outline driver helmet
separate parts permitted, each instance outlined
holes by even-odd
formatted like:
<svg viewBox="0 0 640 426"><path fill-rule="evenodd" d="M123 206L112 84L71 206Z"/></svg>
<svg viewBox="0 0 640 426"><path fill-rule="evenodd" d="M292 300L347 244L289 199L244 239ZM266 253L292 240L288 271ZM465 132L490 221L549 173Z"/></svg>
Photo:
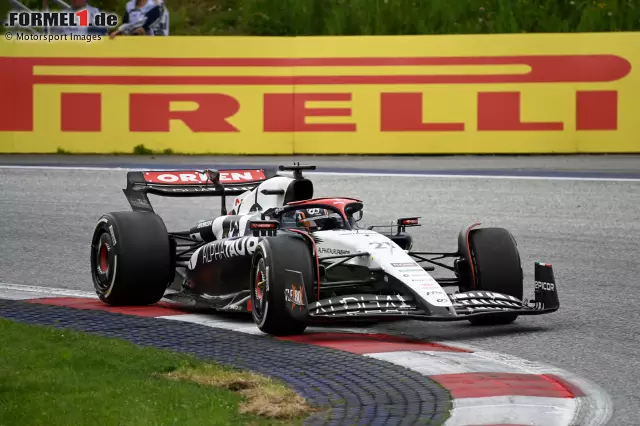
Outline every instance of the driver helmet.
<svg viewBox="0 0 640 426"><path fill-rule="evenodd" d="M308 209L296 210L296 222L297 226L307 228L307 230L315 230L313 231L321 230L334 229L337 225L336 213L334 213L326 209L320 208L312 208Z"/></svg>

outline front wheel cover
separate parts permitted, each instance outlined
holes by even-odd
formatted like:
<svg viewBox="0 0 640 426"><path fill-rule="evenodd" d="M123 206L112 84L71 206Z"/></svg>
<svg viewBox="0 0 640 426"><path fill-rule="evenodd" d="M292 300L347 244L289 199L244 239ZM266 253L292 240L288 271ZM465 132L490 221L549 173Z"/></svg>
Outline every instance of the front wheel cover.
<svg viewBox="0 0 640 426"><path fill-rule="evenodd" d="M306 323L298 321L290 315L285 301L283 277L275 268L283 269L287 266L276 261L282 253L274 253L272 242L262 241L256 250L252 264L250 287L250 294L252 306L252 316L255 324L264 333L280 336L302 334L307 327Z"/></svg>

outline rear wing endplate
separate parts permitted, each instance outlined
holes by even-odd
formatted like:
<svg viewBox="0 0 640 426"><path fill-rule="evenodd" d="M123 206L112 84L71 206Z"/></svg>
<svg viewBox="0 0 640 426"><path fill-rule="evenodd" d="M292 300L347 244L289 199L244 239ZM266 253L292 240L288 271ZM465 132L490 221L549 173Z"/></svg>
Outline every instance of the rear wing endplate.
<svg viewBox="0 0 640 426"><path fill-rule="evenodd" d="M148 193L167 197L186 197L217 196L222 197L223 212L225 209L225 195L236 196L253 189L266 180L276 175L275 169L227 169L223 170L210 169L203 171L190 170L178 171L140 171L127 173L127 186L123 191L133 211L154 211L148 198Z"/></svg>

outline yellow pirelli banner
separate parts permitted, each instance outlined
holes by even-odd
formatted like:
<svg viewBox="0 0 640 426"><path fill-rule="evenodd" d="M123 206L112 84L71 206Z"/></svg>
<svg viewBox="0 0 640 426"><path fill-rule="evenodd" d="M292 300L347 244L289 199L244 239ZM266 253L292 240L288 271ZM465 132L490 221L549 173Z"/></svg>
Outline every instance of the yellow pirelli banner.
<svg viewBox="0 0 640 426"><path fill-rule="evenodd" d="M177 153L224 154L406 154L507 153L640 153L640 33L606 33L602 34L568 34L305 38L227 37L137 37L83 41L53 41L4 40L0 42L0 153L48 153L61 149L76 153L129 153L139 144L155 151L170 149Z"/></svg>

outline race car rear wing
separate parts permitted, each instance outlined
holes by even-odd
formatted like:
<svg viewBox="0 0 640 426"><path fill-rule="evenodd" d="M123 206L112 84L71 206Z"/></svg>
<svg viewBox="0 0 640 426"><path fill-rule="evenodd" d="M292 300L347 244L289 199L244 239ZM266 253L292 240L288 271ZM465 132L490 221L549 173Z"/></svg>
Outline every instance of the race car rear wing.
<svg viewBox="0 0 640 426"><path fill-rule="evenodd" d="M148 198L147 194L152 194L169 197L186 197L217 196L222 197L222 215L227 214L225 199L226 195L236 196L253 189L262 182L276 175L275 169L227 169L223 170L210 169L202 171L191 170L177 171L153 171L127 172L127 187L123 191L133 211L154 211Z"/></svg>

